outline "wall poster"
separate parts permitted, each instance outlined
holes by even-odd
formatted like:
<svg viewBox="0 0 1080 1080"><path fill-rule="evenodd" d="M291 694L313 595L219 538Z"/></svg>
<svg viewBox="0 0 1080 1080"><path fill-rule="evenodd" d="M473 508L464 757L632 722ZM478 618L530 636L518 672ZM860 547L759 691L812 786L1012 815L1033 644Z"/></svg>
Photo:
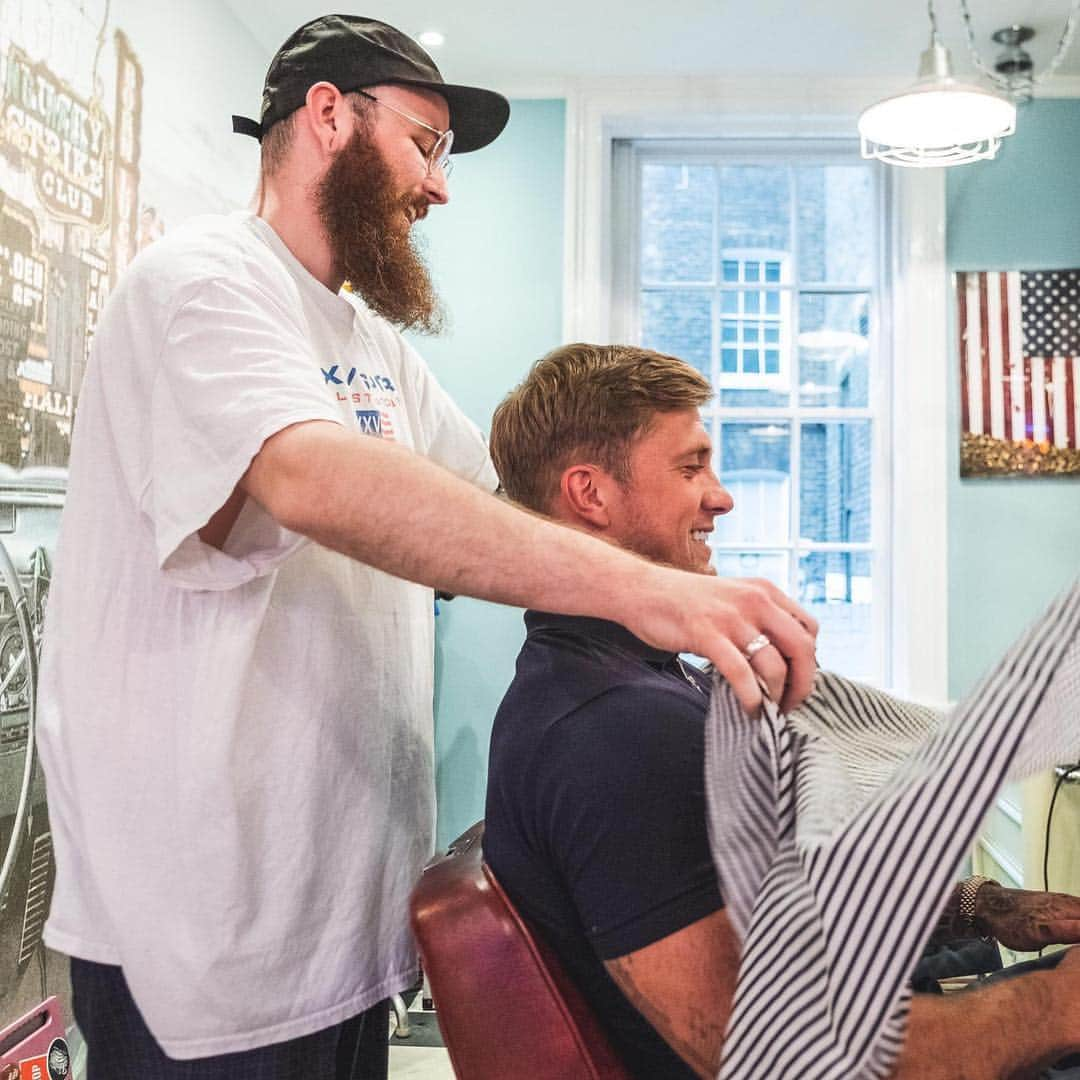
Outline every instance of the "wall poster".
<svg viewBox="0 0 1080 1080"><path fill-rule="evenodd" d="M134 254L137 235L138 164L142 71L122 31L114 31L112 43L116 58L114 89L107 99L100 74L91 73L92 95L77 90L63 72L11 41L0 54L0 359L0 424L0 463L12 467L66 465L74 412L96 321L111 280Z"/></svg>
<svg viewBox="0 0 1080 1080"><path fill-rule="evenodd" d="M961 477L1080 475L1080 269L1047 271L957 272L957 324L959 333L961 424Z"/></svg>
<svg viewBox="0 0 1080 1080"><path fill-rule="evenodd" d="M0 574L0 1030L42 1001L47 994L67 995L66 962L44 949L41 938L54 878L51 833L40 766L33 755L34 709L33 669L26 656L40 647L51 562L63 503L70 441L89 350L110 284L135 253L139 238L139 183L143 72L124 32L109 25L109 0L0 0L4 15L0 28L0 538L14 571ZM29 600L22 617L15 602L21 590Z"/></svg>

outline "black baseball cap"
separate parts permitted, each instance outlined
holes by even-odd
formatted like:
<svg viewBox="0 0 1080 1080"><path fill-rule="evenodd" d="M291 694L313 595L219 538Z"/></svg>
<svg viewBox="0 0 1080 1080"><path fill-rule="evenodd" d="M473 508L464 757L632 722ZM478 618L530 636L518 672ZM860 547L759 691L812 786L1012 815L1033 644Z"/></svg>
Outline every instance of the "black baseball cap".
<svg viewBox="0 0 1080 1080"><path fill-rule="evenodd" d="M506 98L490 90L445 83L434 61L411 37L383 22L362 16L344 15L324 15L301 26L285 41L271 62L264 83L260 121L233 115L233 132L250 135L260 141L270 127L303 105L310 87L321 80L333 83L343 94L377 84L392 83L434 90L448 102L454 153L480 149L494 140L504 129L511 109Z"/></svg>

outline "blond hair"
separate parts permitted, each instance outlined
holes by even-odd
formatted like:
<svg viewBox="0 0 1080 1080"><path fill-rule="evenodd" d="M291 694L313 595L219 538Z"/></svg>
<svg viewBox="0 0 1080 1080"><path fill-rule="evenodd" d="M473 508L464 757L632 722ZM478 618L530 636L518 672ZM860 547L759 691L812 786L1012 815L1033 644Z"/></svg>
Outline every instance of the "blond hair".
<svg viewBox="0 0 1080 1080"><path fill-rule="evenodd" d="M630 454L634 441L647 431L655 414L700 407L713 395L709 382L695 368L677 358L635 346L573 344L554 349L535 364L524 381L507 396L494 413L489 447L504 490L514 501L545 514L559 490L562 471L576 460L584 460L606 469L621 485L630 482Z"/></svg>

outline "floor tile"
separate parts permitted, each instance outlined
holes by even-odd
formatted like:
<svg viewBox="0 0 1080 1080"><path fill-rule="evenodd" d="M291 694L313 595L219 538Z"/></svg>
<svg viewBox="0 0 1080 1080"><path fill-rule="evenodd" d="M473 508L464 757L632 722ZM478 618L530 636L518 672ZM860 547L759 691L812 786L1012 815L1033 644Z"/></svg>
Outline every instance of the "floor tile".
<svg viewBox="0 0 1080 1080"><path fill-rule="evenodd" d="M451 1067L447 1053L444 1049L418 1047L396 1046L391 1043L389 1077L393 1080L454 1080L454 1073Z"/></svg>

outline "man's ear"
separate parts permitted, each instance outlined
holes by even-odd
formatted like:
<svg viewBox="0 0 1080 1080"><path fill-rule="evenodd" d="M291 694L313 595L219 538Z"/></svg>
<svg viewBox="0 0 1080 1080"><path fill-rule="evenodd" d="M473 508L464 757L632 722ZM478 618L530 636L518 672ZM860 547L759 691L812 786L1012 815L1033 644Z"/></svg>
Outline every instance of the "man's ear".
<svg viewBox="0 0 1080 1080"><path fill-rule="evenodd" d="M305 100L304 115L307 125L324 151L330 153L339 150L351 134L351 127L346 119L346 112L351 113L352 109L348 99L331 83L323 81L315 84L309 88Z"/></svg>
<svg viewBox="0 0 1080 1080"><path fill-rule="evenodd" d="M610 505L610 491L611 479L603 469L591 464L576 464L565 468L560 479L560 492L566 511L578 524L586 524L597 530L605 530L611 526Z"/></svg>

